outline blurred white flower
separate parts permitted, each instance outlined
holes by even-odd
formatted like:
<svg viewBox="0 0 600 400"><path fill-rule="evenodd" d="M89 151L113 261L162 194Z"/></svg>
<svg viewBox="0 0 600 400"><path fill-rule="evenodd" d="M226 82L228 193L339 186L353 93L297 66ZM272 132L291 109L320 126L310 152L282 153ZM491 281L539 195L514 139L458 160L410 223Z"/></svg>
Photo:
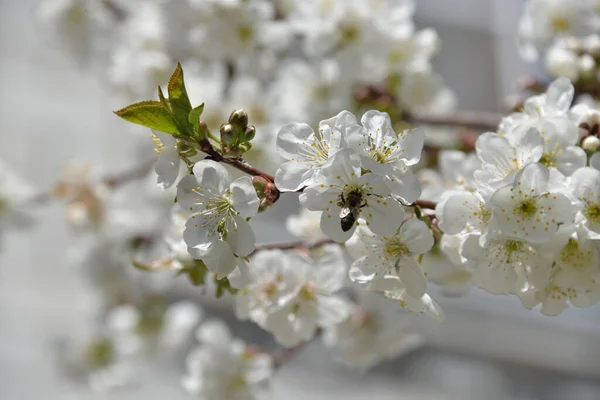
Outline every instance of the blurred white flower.
<svg viewBox="0 0 600 400"><path fill-rule="evenodd" d="M415 319L415 315L402 310L396 303L392 302L377 294L366 292L360 292L358 304L353 306L347 319L340 323L326 328L323 337L324 343L333 350L335 355L340 361L349 366L361 370L366 370L384 361L393 359L420 347L424 343L424 339L412 330Z"/></svg>
<svg viewBox="0 0 600 400"><path fill-rule="evenodd" d="M265 387L273 373L272 359L269 355L258 353L242 341L233 337L224 323L217 320L210 320L202 324L197 332L197 338L200 342L200 346L191 351L187 359L187 371L182 381L183 386L187 391L201 399L220 400L253 400Z"/></svg>

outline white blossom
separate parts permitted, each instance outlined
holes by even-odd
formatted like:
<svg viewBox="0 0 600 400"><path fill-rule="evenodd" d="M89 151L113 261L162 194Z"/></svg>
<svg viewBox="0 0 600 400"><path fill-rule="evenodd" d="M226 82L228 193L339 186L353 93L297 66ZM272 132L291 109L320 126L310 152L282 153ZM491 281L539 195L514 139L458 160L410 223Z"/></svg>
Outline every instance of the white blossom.
<svg viewBox="0 0 600 400"><path fill-rule="evenodd" d="M24 179L19 176L0 158L0 233L6 229L23 228L30 226L33 221L33 219L29 212L30 205L27 204L33 199L35 194L32 187L27 184Z"/></svg>
<svg viewBox="0 0 600 400"><path fill-rule="evenodd" d="M197 332L197 338L201 343L187 357L187 371L182 381L183 386L187 391L201 399L220 400L253 400L265 388L273 372L272 360L270 356L256 351L239 339L233 338L228 328L223 322L216 320L209 320L202 324Z"/></svg>
<svg viewBox="0 0 600 400"><path fill-rule="evenodd" d="M361 157L361 164L362 168L370 171L374 174L384 178L394 196L401 198L405 203L413 203L420 195L420 185L409 167L419 163L424 142L424 132L420 129L407 130L397 134L393 129L389 114L373 110L365 113L361 119L364 129L353 131L348 138L348 143Z"/></svg>
<svg viewBox="0 0 600 400"><path fill-rule="evenodd" d="M359 295L359 303L352 307L349 317L341 323L326 328L323 337L324 343L333 350L336 357L342 362L350 367L365 370L374 366L383 361L392 359L407 353L419 347L424 343L424 339L416 333L414 327L415 315L402 310L397 304L386 299L381 295L362 291Z"/></svg>
<svg viewBox="0 0 600 400"><path fill-rule="evenodd" d="M202 259L210 270L221 275L227 275L235 269L236 263L234 256L248 256L254 249L254 234L246 219L256 215L258 210L259 200L249 177L242 177L229 184L227 172L223 166L216 162L208 160L204 160L194 164L193 175L185 176L177 185L177 200L182 209L191 215L186 224L184 239L188 246L188 250L194 258Z"/></svg>
<svg viewBox="0 0 600 400"><path fill-rule="evenodd" d="M360 214L366 221L367 226L374 232L381 234L391 234L396 231L404 216L404 212L400 204L391 197L391 192L384 180L372 173L361 175L360 160L349 147L339 151L332 157L331 161L318 176L316 181L308 186L300 196L300 203L310 210L323 210L321 221L321 228L326 235L338 242L343 242L349 239L356 228L355 222L348 226L342 226L344 215L353 214L355 221Z"/></svg>
<svg viewBox="0 0 600 400"><path fill-rule="evenodd" d="M363 229L359 230L359 237L364 244L364 255L353 263L350 270L350 278L354 281L360 283L369 283L373 281L384 279L387 275L397 275L401 283L411 297L420 298L425 294L427 283L425 275L415 257L429 251L433 247L434 241L432 233L425 223L415 218L411 218L403 223L396 234L385 236L375 235Z"/></svg>
<svg viewBox="0 0 600 400"><path fill-rule="evenodd" d="M549 183L550 177L548 169L539 163L533 163L528 165L516 175L514 184L500 188L492 195L490 202L493 218L498 227L506 234L516 238L524 239L532 243L542 243L548 240L558 231L558 224L572 222L574 213L571 202L564 194L550 191Z"/></svg>

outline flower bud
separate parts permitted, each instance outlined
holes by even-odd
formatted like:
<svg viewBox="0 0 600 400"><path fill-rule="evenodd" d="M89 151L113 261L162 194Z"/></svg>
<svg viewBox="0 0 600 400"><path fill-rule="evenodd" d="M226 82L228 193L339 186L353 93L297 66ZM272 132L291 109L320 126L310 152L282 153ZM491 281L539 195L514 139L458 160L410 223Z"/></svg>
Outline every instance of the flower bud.
<svg viewBox="0 0 600 400"><path fill-rule="evenodd" d="M243 109L234 110L230 115L228 121L236 131L243 131L248 124L248 115Z"/></svg>
<svg viewBox="0 0 600 400"><path fill-rule="evenodd" d="M226 146L235 143L236 138L236 134L233 126L229 123L225 123L221 125L220 130L220 135L221 143Z"/></svg>
<svg viewBox="0 0 600 400"><path fill-rule="evenodd" d="M244 137L244 141L247 142L248 142L254 139L256 131L255 127L253 126L248 126L245 128Z"/></svg>
<svg viewBox="0 0 600 400"><path fill-rule="evenodd" d="M583 140L582 144L582 148L587 152L593 153L599 150L600 148L600 140L598 137L594 136L588 136Z"/></svg>
<svg viewBox="0 0 600 400"><path fill-rule="evenodd" d="M206 139L208 134L208 128L206 122L200 119L197 129L195 129L192 135L192 138L198 142L200 142Z"/></svg>

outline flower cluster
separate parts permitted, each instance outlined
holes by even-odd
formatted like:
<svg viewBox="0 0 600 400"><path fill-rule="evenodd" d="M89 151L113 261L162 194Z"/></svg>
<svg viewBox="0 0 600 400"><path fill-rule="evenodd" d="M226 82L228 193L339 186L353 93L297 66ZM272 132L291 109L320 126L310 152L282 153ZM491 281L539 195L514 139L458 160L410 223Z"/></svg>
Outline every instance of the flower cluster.
<svg viewBox="0 0 600 400"><path fill-rule="evenodd" d="M482 134L476 142L476 154L479 165L473 174L474 178L471 182L462 182L443 194L436 210L440 228L454 245L441 246L449 259L472 271L473 280L476 285L492 293L517 295L530 308L541 303L544 314L558 314L570 303L579 307L587 307L600 301L600 170L588 166L588 154L579 146L590 137L598 139L594 127L598 112L582 104L571 108L574 90L568 79L562 78L552 83L545 94L532 97L526 101L523 111L504 118L497 131ZM597 166L599 154L590 157L591 166ZM465 165L468 157L463 157Z"/></svg>
<svg viewBox="0 0 600 400"><path fill-rule="evenodd" d="M434 29L417 30L412 20L414 1L345 0L287 1L257 0L185 0L181 1L111 0L89 2L80 0L43 0L38 16L56 39L75 59L86 60L89 65L107 65L104 75L122 102L148 97L167 80L172 65L178 60L185 66L190 92L198 93L192 102L211 104L205 111L205 122L215 132L234 106L244 108L253 118L258 134L248 159L261 168L274 168L278 160L268 156L274 149L275 134L281 125L296 119L313 123L342 109L356 109L355 87L384 83L386 79L396 84L388 85L400 108L408 111L441 112L452 110L455 97L432 67L431 61L441 45Z"/></svg>
<svg viewBox="0 0 600 400"><path fill-rule="evenodd" d="M519 41L521 53L524 59L531 61L536 60L552 42L555 38L572 37L582 38L591 34L596 34L600 32L600 14L597 4L594 0L584 0L575 2L568 0L530 0L525 4L519 25Z"/></svg>

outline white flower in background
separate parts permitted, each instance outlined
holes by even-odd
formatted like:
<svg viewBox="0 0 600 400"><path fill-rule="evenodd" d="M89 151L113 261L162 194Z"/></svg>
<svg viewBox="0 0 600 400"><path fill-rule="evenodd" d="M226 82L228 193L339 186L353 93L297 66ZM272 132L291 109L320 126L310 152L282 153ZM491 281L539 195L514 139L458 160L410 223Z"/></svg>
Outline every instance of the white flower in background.
<svg viewBox="0 0 600 400"><path fill-rule="evenodd" d="M357 234L364 244L364 255L353 263L350 270L350 278L356 283L368 283L384 279L386 275L397 275L408 295L414 298L421 298L426 292L427 281L423 271L416 257L431 250L434 244L433 234L426 224L416 218L412 218L402 223L397 233L386 236L375 235L362 228Z"/></svg>
<svg viewBox="0 0 600 400"><path fill-rule="evenodd" d="M481 162L481 169L475 171L474 175L478 190L483 197L487 198L499 188L513 182L515 175L524 167L528 164L538 162L543 153L543 139L533 127L512 143L505 137L495 133L485 133L479 137L476 143L476 149L477 155Z"/></svg>
<svg viewBox="0 0 600 400"><path fill-rule="evenodd" d="M429 63L433 57L439 50L441 46L441 42L437 32L433 29L424 29L418 32L403 32L399 34L393 35L390 51L387 58L388 59L387 66L391 73L397 73L401 74L405 71L413 71L416 65Z"/></svg>
<svg viewBox="0 0 600 400"><path fill-rule="evenodd" d="M299 214L294 214L287 217L286 222L286 228L288 232L295 236L303 239L307 241L319 241L327 238L327 237L320 228L320 223L322 212L316 211L311 211L301 207Z"/></svg>
<svg viewBox="0 0 600 400"><path fill-rule="evenodd" d="M600 14L595 0L585 0L574 2L570 0L530 0L524 6L524 10L519 25L519 41L521 56L527 61L533 62L539 57L539 53L556 37L571 36L583 37L588 34L597 32L600 25Z"/></svg>
<svg viewBox="0 0 600 400"><path fill-rule="evenodd" d="M320 60L309 62L303 60L289 59L284 61L278 66L276 75L273 84L273 91L278 95L273 109L282 121L305 121L311 124L315 124L320 120L341 110L346 110L352 107L353 103L352 90L353 81L351 76L343 78L344 69L339 64L331 60ZM293 97L289 93L294 93Z"/></svg>
<svg viewBox="0 0 600 400"><path fill-rule="evenodd" d="M200 321L202 313L197 305L188 301L181 301L163 307L162 305L154 307L140 308L133 305L121 305L111 310L107 316L107 325L115 339L117 345L122 347L122 351L130 353L144 351L144 353L153 352L157 350L167 351L177 349L185 344Z"/></svg>
<svg viewBox="0 0 600 400"><path fill-rule="evenodd" d="M302 206L310 210L320 210L324 211L321 218L321 228L326 235L338 242L344 242L349 239L356 228L359 215L364 218L368 227L374 232L381 234L394 234L404 218L404 212L400 203L390 196L389 188L382 179L370 173L361 176L360 160L350 149L346 148L337 152L332 158L329 164L318 177L318 180L307 187L300 196L300 202Z"/></svg>
<svg viewBox="0 0 600 400"><path fill-rule="evenodd" d="M202 324L197 332L197 338L200 342L200 346L191 351L187 359L187 371L182 380L183 387L189 392L201 399L220 400L249 400L256 399L258 394L265 388L273 373L273 368L271 356L257 352L242 341L233 337L225 324L217 320L211 320Z"/></svg>
<svg viewBox="0 0 600 400"><path fill-rule="evenodd" d="M534 294L534 299L542 303L541 312L548 315L557 315L567 307L567 301L577 307L589 307L600 302L600 252L597 242L587 239L587 233L575 230L574 225L563 225L561 230L544 249L554 255L555 264L552 269L551 281L546 286L537 288Z"/></svg>
<svg viewBox="0 0 600 400"><path fill-rule="evenodd" d="M308 124L302 123L291 123L284 126L277 135L277 147L280 155L288 161L282 164L276 173L275 180L277 187L283 191L295 191L312 183L315 177L337 151L345 145L347 132L359 128L353 115L345 110L334 117L320 122L318 132L314 132Z"/></svg>
<svg viewBox="0 0 600 400"><path fill-rule="evenodd" d="M408 204L414 202L420 196L421 188L415 176L409 168L419 162L424 144L424 132L420 129L410 129L397 134L393 129L389 114L372 110L365 113L361 119L364 129L356 130L348 136L348 144L361 156L361 167L384 179L390 188L392 195L399 197Z"/></svg>
<svg viewBox="0 0 600 400"><path fill-rule="evenodd" d="M188 250L193 257L204 261L209 270L223 276L227 275L235 269L236 265L235 255L243 257L249 255L254 249L255 236L246 219L257 214L259 202L256 192L249 177L241 177L229 185L227 170L217 162L204 160L194 164L193 175L189 175L181 179L177 187L177 200L182 209L191 215L186 224L184 239L188 246Z"/></svg>
<svg viewBox="0 0 600 400"><path fill-rule="evenodd" d="M386 299L382 295L366 292L360 292L358 304L352 307L349 317L342 322L325 329L323 339L325 345L333 350L336 358L346 365L361 370L365 370L385 361L401 356L423 345L424 339L413 331L413 326L415 322L415 315L402 310L397 304Z"/></svg>
<svg viewBox="0 0 600 400"><path fill-rule="evenodd" d="M549 185L550 177L548 168L538 163L533 163L528 165L516 175L514 185L508 185L497 190L490 199L493 219L497 226L507 235L534 243L542 243L548 240L557 232L559 224L572 222L575 213L570 200L563 193L551 192Z"/></svg>
<svg viewBox="0 0 600 400"><path fill-rule="evenodd" d="M440 242L429 252L423 255L421 262L421 266L429 281L436 283L439 286L442 293L447 296L456 296L464 294L471 286L472 282L473 271L471 263L462 254L462 247L469 235L465 234L450 235L446 233L441 238Z"/></svg>
<svg viewBox="0 0 600 400"><path fill-rule="evenodd" d="M24 228L30 226L33 221L31 216L29 215L27 202L33 200L34 195L33 188L26 184L26 182L13 171L8 166L1 158L0 160L0 232L6 229L17 228Z"/></svg>
<svg viewBox="0 0 600 400"><path fill-rule="evenodd" d="M108 25L108 16L100 2L91 2L84 0L45 0L41 2L37 11L37 17L44 26L50 31L55 38L68 54L72 58L76 61L87 61L93 50L93 46L103 25Z"/></svg>
<svg viewBox="0 0 600 400"><path fill-rule="evenodd" d="M248 283L236 297L236 316L241 319L250 319L265 329L268 315L279 307L283 296L292 293L297 289L299 282L295 271L296 266L291 263L292 259L284 252L280 250L266 250L259 252L252 257L248 270Z"/></svg>
<svg viewBox="0 0 600 400"><path fill-rule="evenodd" d="M546 62L545 64L548 71L553 77L565 77L573 81L577 81L580 75L579 58L577 54L567 47L566 41L562 40L557 40L548 50L546 54Z"/></svg>
<svg viewBox="0 0 600 400"><path fill-rule="evenodd" d="M190 46L198 51L200 56L213 60L226 61L234 61L254 52L260 45L274 42L268 38L272 31L267 29L272 22L275 12L272 2L263 0L226 2L207 2L194 0L189 2L191 17L196 20L189 33Z"/></svg>
<svg viewBox="0 0 600 400"><path fill-rule="evenodd" d="M137 101L141 98L154 96L156 92L156 87L164 84L169 78L174 61L168 51L169 28L165 16L165 10L160 2L154 1L137 2L120 28L119 39L115 40L118 45L111 51L107 75L110 82L120 94L133 101Z"/></svg>
<svg viewBox="0 0 600 400"><path fill-rule="evenodd" d="M455 95L452 91L446 84L441 76L432 70L431 66L419 63L406 70L402 77L401 81L396 94L401 103L408 111L417 112L441 114L453 111L456 107L457 100Z"/></svg>
<svg viewBox="0 0 600 400"><path fill-rule="evenodd" d="M580 208L576 219L581 222L591 239L600 239L600 171L593 168L583 168L574 173L572 178L573 194Z"/></svg>
<svg viewBox="0 0 600 400"><path fill-rule="evenodd" d="M347 271L345 262L340 249L334 246L326 246L320 255L313 258L298 252L284 252L280 250L264 251L254 256L248 269L249 283L238 295L236 301L236 315L242 319L249 319L274 334L278 342L287 347L292 347L303 341L310 340L318 328L341 322L348 314L347 301L334 294L342 288Z"/></svg>
<svg viewBox="0 0 600 400"><path fill-rule="evenodd" d="M417 172L417 177L422 187L421 199L439 202L442 196L446 191L453 190L458 190L475 191L476 187L473 176L475 171L481 167L481 164L475 153L468 154L458 150L441 150L438 155L438 170L426 169L422 169Z"/></svg>

